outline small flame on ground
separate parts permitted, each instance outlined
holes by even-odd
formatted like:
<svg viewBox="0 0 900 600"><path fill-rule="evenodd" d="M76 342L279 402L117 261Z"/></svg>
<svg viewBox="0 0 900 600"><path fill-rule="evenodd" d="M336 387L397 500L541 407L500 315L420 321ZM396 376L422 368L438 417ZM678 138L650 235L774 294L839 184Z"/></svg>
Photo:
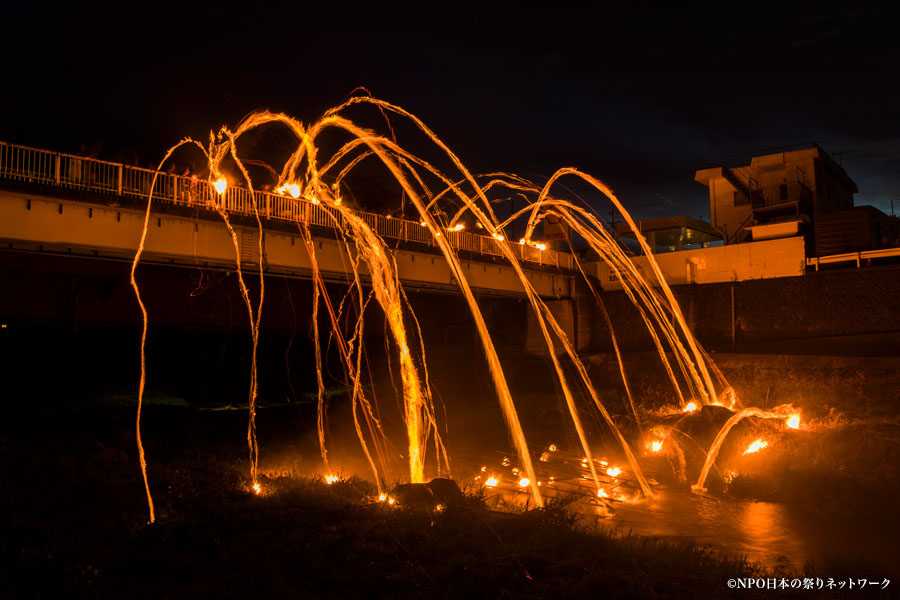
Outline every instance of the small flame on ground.
<svg viewBox="0 0 900 600"><path fill-rule="evenodd" d="M530 479L526 478L521 478L518 483L519 487L526 488L530 483Z"/></svg>
<svg viewBox="0 0 900 600"><path fill-rule="evenodd" d="M485 485L487 487L494 487L498 484L498 480L494 477L491 477L486 480Z"/></svg>
<svg viewBox="0 0 900 600"><path fill-rule="evenodd" d="M751 443L748 447L741 455L744 455L757 452L762 449L768 446L768 442L762 439L758 439Z"/></svg>
<svg viewBox="0 0 900 600"><path fill-rule="evenodd" d="M227 188L227 180L223 177L218 178L213 184L215 189L218 194L224 194Z"/></svg>
<svg viewBox="0 0 900 600"><path fill-rule="evenodd" d="M549 452L543 452L540 457L540 461L543 462L549 462L550 456Z"/></svg>
<svg viewBox="0 0 900 600"><path fill-rule="evenodd" d="M793 429L799 429L800 425L800 417L797 413L789 417L786 423L787 427Z"/></svg>
<svg viewBox="0 0 900 600"><path fill-rule="evenodd" d="M556 445L555 444L551 444L549 447L549 451L552 452L556 452L558 449Z"/></svg>
<svg viewBox="0 0 900 600"><path fill-rule="evenodd" d="M693 412L697 410L697 406L695 402L689 402L684 408L684 412Z"/></svg>
<svg viewBox="0 0 900 600"><path fill-rule="evenodd" d="M618 476L621 472L621 471L622 470L617 467L609 467L606 472L609 476L614 477Z"/></svg>

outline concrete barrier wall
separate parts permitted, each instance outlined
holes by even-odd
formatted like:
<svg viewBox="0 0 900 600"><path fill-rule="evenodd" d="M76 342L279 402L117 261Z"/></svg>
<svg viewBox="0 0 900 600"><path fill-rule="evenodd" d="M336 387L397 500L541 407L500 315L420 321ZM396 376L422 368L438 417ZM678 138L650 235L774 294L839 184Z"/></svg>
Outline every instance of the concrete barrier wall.
<svg viewBox="0 0 900 600"><path fill-rule="evenodd" d="M692 330L699 340L710 349L754 352L855 355L900 355L900 265L812 272L803 276L702 285L673 286L673 291ZM620 343L629 350L650 348L651 339L635 308L623 292L603 292L602 297L609 312ZM609 331L598 309L591 317L593 323L592 346L602 351L610 349Z"/></svg>
<svg viewBox="0 0 900 600"><path fill-rule="evenodd" d="M692 283L704 284L799 276L805 273L805 250L802 236L742 244L656 254L655 258L669 285ZM605 262L597 262L596 273L604 291L622 290L622 286L615 273ZM653 283L658 283L645 256L635 257L633 261L643 276Z"/></svg>

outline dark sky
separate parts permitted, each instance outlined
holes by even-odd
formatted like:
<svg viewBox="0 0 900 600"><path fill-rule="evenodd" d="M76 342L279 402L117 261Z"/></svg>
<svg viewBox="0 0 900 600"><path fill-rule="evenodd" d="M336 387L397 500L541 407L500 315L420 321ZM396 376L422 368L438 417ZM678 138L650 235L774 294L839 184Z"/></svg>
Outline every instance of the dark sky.
<svg viewBox="0 0 900 600"><path fill-rule="evenodd" d="M403 12L386 3L372 3L363 9L330 2L330 8L250 2L239 11L211 4L130 7L123 3L54 7L39 3L5 8L0 33L3 49L0 140L65 151L101 142L103 158L115 159L124 148L133 149L145 163L158 161L166 148L187 134L202 138L222 124L232 125L259 107L287 112L309 123L360 86L421 116L475 172L506 170L541 179L563 166L576 166L609 183L637 216L673 214L709 215L706 189L693 181L698 156L730 154L814 140L837 155L860 188L856 204L871 203L890 213L890 198L900 198L900 16L895 9L866 9L850 2L840 9L756 5L652 8L624 2L628 6L526 10L520 7L464 9L460 5Z"/></svg>

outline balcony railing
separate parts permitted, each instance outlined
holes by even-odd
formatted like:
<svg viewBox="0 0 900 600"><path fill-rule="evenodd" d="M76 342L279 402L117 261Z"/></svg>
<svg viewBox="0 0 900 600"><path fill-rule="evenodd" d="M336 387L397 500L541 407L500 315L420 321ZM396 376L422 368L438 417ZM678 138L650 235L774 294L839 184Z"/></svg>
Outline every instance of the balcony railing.
<svg viewBox="0 0 900 600"><path fill-rule="evenodd" d="M297 199L267 192L257 191L230 185L223 195L211 192L208 181L79 156L54 152L0 142L0 178L129 197L147 199L152 191L154 200L212 211L217 209L216 203L230 213L254 215L254 198L260 215L270 220L292 222L336 229L343 224L339 212L302 198ZM500 243L507 243L518 260L570 269L574 269L574 258L571 254L548 249L543 251L527 245L499 241L491 237L463 231L457 232L447 231L445 235L454 249L492 256L502 256ZM437 246L428 230L417 222L378 214L359 212L359 216L381 237Z"/></svg>

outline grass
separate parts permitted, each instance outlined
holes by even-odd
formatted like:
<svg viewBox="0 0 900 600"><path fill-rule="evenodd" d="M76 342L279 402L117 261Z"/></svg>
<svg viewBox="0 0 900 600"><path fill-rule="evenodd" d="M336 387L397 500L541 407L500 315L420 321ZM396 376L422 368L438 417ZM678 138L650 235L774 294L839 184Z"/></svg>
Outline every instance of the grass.
<svg viewBox="0 0 900 600"><path fill-rule="evenodd" d="M257 497L247 489L246 460L220 457L216 444L207 439L181 443L172 436L169 452L150 452L150 478L157 509L158 522L147 526L147 510L130 431L132 412L105 406L87 410L34 413L22 410L1 429L0 460L5 535L0 543L0 587L12 597L191 597L418 598L423 596L472 598L617 597L680 598L702 593L710 598L727 596L726 579L763 574L744 560L719 557L705 548L605 533L567 509L565 500L515 514L488 510L480 494L469 494L465 506L432 515L378 502L371 483L352 477L328 485L319 478L293 476L262 479L265 494ZM185 410L168 407L165 420L183 419Z"/></svg>

